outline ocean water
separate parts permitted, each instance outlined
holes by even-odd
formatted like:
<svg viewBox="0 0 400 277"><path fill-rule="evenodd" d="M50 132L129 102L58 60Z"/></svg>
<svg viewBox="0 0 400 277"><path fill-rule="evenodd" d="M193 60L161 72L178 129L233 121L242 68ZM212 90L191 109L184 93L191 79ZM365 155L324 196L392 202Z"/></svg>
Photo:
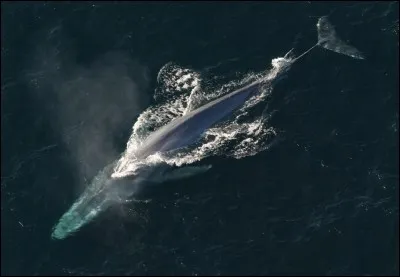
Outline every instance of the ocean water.
<svg viewBox="0 0 400 277"><path fill-rule="evenodd" d="M213 2L201 3L187 2L45 3L1 2L1 275L277 275L398 275L399 244L398 97L399 2L285 2ZM52 240L50 236L55 223L72 204L98 171L125 151L134 126L143 126L152 131L183 112L188 105L195 105L229 91L271 69L271 60L285 55L292 47L297 55L317 42L316 21L327 14L341 38L362 52L366 59L357 60L318 47L293 66L285 78L265 94L265 98L238 119L243 129L226 125L211 137L223 138L222 143L197 160L198 150L173 160L198 166L213 165L207 172L188 178L168 181L148 189L145 194L152 202L118 205L100 215L79 231L65 240ZM260 118L266 119L255 132L254 125ZM201 98L192 97L200 86Z"/></svg>

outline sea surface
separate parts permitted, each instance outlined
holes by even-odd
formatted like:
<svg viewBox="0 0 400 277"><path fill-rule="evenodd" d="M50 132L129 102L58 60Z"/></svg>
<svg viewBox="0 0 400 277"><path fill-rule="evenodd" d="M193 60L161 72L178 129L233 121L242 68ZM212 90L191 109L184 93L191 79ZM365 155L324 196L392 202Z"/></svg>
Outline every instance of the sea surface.
<svg viewBox="0 0 400 277"><path fill-rule="evenodd" d="M21 2L1 1L1 275L9 275L316 275L399 275L399 146L398 139L399 117L399 2L238 2ZM162 124L173 107L165 104L201 84L205 97L221 92L224 84L236 85L269 69L274 58L283 57L291 48L297 55L317 43L317 18L326 15L335 27L339 37L362 52L365 59L356 59L320 48L315 49L296 63L253 112L245 114L245 120L252 122L260 112L268 118L263 136L252 137L244 148L230 148L235 141L224 144L214 154L195 161L190 165L213 165L207 172L153 186L145 193L151 202L118 205L101 214L85 227L64 240L51 240L52 227L74 202L98 171L121 155L141 114L162 102L165 113L147 112ZM243 132L234 139L245 141L247 133Z"/></svg>

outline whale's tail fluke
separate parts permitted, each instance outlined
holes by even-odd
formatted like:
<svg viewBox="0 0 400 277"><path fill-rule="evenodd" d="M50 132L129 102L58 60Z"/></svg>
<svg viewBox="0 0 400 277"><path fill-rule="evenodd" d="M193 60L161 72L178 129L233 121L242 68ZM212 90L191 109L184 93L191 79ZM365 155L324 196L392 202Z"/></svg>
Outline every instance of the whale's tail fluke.
<svg viewBox="0 0 400 277"><path fill-rule="evenodd" d="M318 41L316 44L300 55L292 61L295 61L306 55L308 53L313 49L318 46L334 52L349 56L353 58L360 59L365 59L361 52L354 47L348 44L339 38L333 25L329 21L327 16L323 16L319 18L317 23ZM289 54L290 55L293 49L285 55L285 59Z"/></svg>
<svg viewBox="0 0 400 277"><path fill-rule="evenodd" d="M358 59L365 59L361 52L354 47L346 43L340 39L337 35L334 27L329 21L327 16L323 16L319 18L317 25L318 37L318 41L317 45L318 45L326 49Z"/></svg>

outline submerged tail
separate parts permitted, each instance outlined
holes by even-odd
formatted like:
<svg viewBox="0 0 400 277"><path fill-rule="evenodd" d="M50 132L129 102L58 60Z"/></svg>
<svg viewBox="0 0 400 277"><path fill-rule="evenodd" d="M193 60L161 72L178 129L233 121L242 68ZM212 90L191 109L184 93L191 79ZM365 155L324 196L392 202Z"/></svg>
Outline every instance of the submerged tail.
<svg viewBox="0 0 400 277"><path fill-rule="evenodd" d="M365 59L361 52L354 47L346 43L340 39L337 35L334 27L329 21L327 15L319 18L317 25L318 37L318 42L313 46L303 53L294 59L292 60L295 61L299 59L308 53L313 49L318 46L322 47L326 49L358 59ZM285 59L289 54L290 55L293 49L285 55Z"/></svg>
<svg viewBox="0 0 400 277"><path fill-rule="evenodd" d="M354 47L346 43L340 39L337 35L334 27L329 21L327 16L322 16L324 17L319 18L317 25L318 35L318 41L317 45L329 50L352 57L358 59L364 59L364 55Z"/></svg>

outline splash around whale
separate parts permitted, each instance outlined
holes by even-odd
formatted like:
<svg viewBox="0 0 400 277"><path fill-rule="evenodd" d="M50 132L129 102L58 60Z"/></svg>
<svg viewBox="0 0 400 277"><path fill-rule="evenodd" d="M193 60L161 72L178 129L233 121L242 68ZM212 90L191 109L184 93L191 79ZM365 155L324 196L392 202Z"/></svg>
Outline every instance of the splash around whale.
<svg viewBox="0 0 400 277"><path fill-rule="evenodd" d="M112 205L135 201L135 195L143 184L147 182L162 182L166 180L172 180L206 172L212 166L188 166L187 164L200 160L202 156L191 157L191 159L185 158L181 151L197 143L200 137L211 130L215 125L228 118L238 110L251 106L247 104L265 88L271 90L274 86L286 73L295 62L318 46L326 49L358 59L364 59L363 55L355 48L343 42L337 35L333 26L325 15L319 19L317 24L318 36L318 42L302 54L296 57L291 56L292 50L282 57L272 60L272 69L256 79L238 89L217 98L199 107L185 110L182 114L143 138L139 140L136 132L138 128L134 127L134 133L128 143L126 151L122 154L120 159L108 165L98 173L91 183L66 213L62 216L54 227L51 237L55 239L63 239L69 236L87 224ZM219 147L222 141L234 136L235 132L219 136L218 142L204 143L200 149L207 149ZM249 134L255 129L250 123L248 128L244 133ZM171 152L173 157L166 158ZM255 135L260 134L254 131Z"/></svg>

